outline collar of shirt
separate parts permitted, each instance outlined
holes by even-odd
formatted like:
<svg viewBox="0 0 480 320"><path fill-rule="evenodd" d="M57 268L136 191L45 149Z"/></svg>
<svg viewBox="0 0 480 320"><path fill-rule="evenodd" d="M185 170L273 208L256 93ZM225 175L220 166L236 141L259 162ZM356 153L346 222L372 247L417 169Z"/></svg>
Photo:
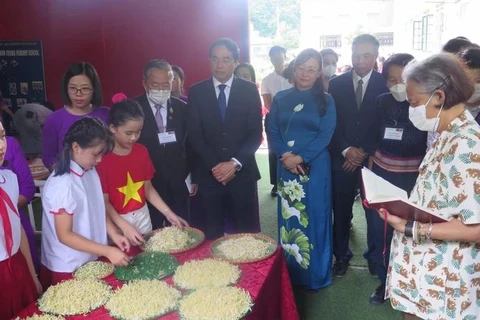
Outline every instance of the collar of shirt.
<svg viewBox="0 0 480 320"><path fill-rule="evenodd" d="M162 104L162 108L160 110L161 116L162 114L163 124L165 126L167 126L167 116L168 100L166 103ZM150 105L154 117L157 111L156 105L147 97L147 99Z"/></svg>
<svg viewBox="0 0 480 320"><path fill-rule="evenodd" d="M226 89L229 88L227 89L231 88L233 81L234 78L233 73L231 77L231 78L223 84L225 84L227 86ZM212 77L214 86L217 90L220 84L222 84L221 82L214 77Z"/></svg>
<svg viewBox="0 0 480 320"><path fill-rule="evenodd" d="M147 99L151 108L152 108L153 113L155 114L157 109L156 110L156 106L151 100L150 102L150 98L149 100L147 96ZM168 102L163 104L162 103L162 107L164 107L164 109L167 109Z"/></svg>
<svg viewBox="0 0 480 320"><path fill-rule="evenodd" d="M358 84L358 82L361 78L363 81L363 88L367 88L365 87L369 84L368 83L373 71L373 68L368 74L363 77L363 78L358 75L354 70L352 71L353 77L354 87L356 88Z"/></svg>
<svg viewBox="0 0 480 320"><path fill-rule="evenodd" d="M83 177L84 175L88 170L84 170L79 164L72 160L70 160L70 172L74 174L79 177Z"/></svg>

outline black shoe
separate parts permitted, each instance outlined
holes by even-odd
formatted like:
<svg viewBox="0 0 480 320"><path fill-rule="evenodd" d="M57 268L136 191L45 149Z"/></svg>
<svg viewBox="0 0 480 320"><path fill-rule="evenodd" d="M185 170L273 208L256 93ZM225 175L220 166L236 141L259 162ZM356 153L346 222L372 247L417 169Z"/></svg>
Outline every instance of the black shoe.
<svg viewBox="0 0 480 320"><path fill-rule="evenodd" d="M370 297L369 302L372 304L376 305L383 304L385 301L385 286L383 285L378 286L375 291Z"/></svg>
<svg viewBox="0 0 480 320"><path fill-rule="evenodd" d="M336 277L342 277L346 275L348 269L349 263L348 261L342 260L338 260L334 263L333 268L333 275Z"/></svg>
<svg viewBox="0 0 480 320"><path fill-rule="evenodd" d="M274 186L271 190L271 195L272 197L276 197L278 193L277 192L277 186Z"/></svg>
<svg viewBox="0 0 480 320"><path fill-rule="evenodd" d="M368 261L368 267L369 271L372 276L377 276L376 269L376 264L374 260L370 259L366 260Z"/></svg>

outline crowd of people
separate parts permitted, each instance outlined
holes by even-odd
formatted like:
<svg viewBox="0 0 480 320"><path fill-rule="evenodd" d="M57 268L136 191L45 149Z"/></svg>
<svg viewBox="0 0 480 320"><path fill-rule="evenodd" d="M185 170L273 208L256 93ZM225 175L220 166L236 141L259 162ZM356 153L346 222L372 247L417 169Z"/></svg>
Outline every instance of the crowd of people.
<svg viewBox="0 0 480 320"><path fill-rule="evenodd" d="M113 265L128 265L130 246L142 244L146 232L165 226L194 226L204 230L207 239L216 239L227 233L260 232L257 181L261 178L254 154L262 141L263 115L269 148L271 196L278 196L278 220L279 242L285 254L292 283L313 293L330 285L333 277L346 276L352 254L349 245L354 203L358 189L362 189L360 169L365 167L407 192L414 203L433 211L449 222L424 224L413 220L404 220L382 209L378 213L364 204L367 227L366 259L371 273L378 277L380 284L370 298L371 304L381 304L389 297L394 309L403 313L405 319L474 319L479 312L480 269L478 261L480 234L480 153L476 151L480 142L480 48L461 36L448 42L442 52L421 61L406 53L395 53L378 66L379 42L373 35L363 34L352 40L352 69L339 74L337 53L331 49L305 49L286 65L286 49L276 46L268 52L274 69L262 82L259 91L253 66L245 62L239 63L238 44L224 37L211 44L208 55L212 77L195 84L184 93L185 72L180 68L158 59L148 62L143 71L144 94L131 99L122 94L115 95L112 108L102 107L102 88L96 69L87 62L73 63L65 73L62 82L63 108L48 112L38 107L17 112L14 116L20 135L20 144L0 127L0 177L0 235L0 319L9 319L37 297L46 288L67 278L82 264L104 255ZM43 190L41 256L36 250L32 227L20 209L31 200L35 189L25 155L41 155L44 164L51 172Z"/></svg>

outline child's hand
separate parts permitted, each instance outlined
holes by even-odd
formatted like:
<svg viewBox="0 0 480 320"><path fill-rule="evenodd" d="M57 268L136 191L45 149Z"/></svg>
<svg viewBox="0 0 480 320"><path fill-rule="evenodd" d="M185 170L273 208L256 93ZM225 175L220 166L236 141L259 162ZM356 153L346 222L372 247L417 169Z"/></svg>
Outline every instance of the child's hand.
<svg viewBox="0 0 480 320"><path fill-rule="evenodd" d="M128 252L130 249L130 243L127 237L124 236L118 233L114 233L116 234L111 235L111 239L115 244L118 248L124 252Z"/></svg>
<svg viewBox="0 0 480 320"><path fill-rule="evenodd" d="M145 242L145 241L142 235L139 231L138 229L131 225L127 222L121 229L125 237L127 237L133 245L140 245Z"/></svg>
<svg viewBox="0 0 480 320"><path fill-rule="evenodd" d="M174 226L179 227L188 227L189 225L186 221L174 213L172 211L167 217L166 215L167 220Z"/></svg>
<svg viewBox="0 0 480 320"><path fill-rule="evenodd" d="M37 276L35 276L37 275L33 276L33 281L34 281L37 292L40 295L43 291L43 289L41 284Z"/></svg>
<svg viewBox="0 0 480 320"><path fill-rule="evenodd" d="M119 249L115 247L109 247L109 248L108 252L106 256L114 266L126 266L129 264L130 258L123 252Z"/></svg>

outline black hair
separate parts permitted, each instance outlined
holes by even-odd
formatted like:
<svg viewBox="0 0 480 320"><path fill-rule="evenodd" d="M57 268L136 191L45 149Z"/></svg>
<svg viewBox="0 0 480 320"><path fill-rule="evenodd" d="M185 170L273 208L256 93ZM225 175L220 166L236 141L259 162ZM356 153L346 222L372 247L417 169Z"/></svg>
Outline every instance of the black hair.
<svg viewBox="0 0 480 320"><path fill-rule="evenodd" d="M451 39L443 46L442 51L450 53L457 54L464 50L466 48L471 46L473 44L467 38L463 37L458 37Z"/></svg>
<svg viewBox="0 0 480 320"><path fill-rule="evenodd" d="M395 66L405 67L410 61L414 60L414 58L411 54L405 53L397 53L399 54L394 54L389 57L383 64L382 69L382 75L385 80L389 79L388 78L388 74L390 67Z"/></svg>
<svg viewBox="0 0 480 320"><path fill-rule="evenodd" d="M232 40L228 38L221 38L212 43L209 48L209 56L211 59L213 49L219 46L225 46L232 54L234 61L238 61L239 57L239 49L237 43Z"/></svg>
<svg viewBox="0 0 480 320"><path fill-rule="evenodd" d="M321 54L323 58L328 55L330 55L334 56L337 63L338 63L339 57L338 55L333 49L329 48L325 48L320 51L320 55Z"/></svg>
<svg viewBox="0 0 480 320"><path fill-rule="evenodd" d="M290 82L292 81L293 77L293 73L295 64L295 60L292 60L285 69L283 73L283 77L289 81Z"/></svg>
<svg viewBox="0 0 480 320"><path fill-rule="evenodd" d="M171 67L173 72L177 73L182 83L185 81L185 74L183 70L183 69L176 65L172 65Z"/></svg>
<svg viewBox="0 0 480 320"><path fill-rule="evenodd" d="M243 68L247 68L249 71L251 75L251 81L255 83L256 83L256 76L255 71L253 67L250 63L245 62L241 62L243 63L238 64L235 69L234 71L234 75L237 75L238 68L239 69L243 67Z"/></svg>
<svg viewBox="0 0 480 320"><path fill-rule="evenodd" d="M463 60L469 69L480 69L480 48L477 48L473 47L467 49L460 54L461 59Z"/></svg>
<svg viewBox="0 0 480 320"><path fill-rule="evenodd" d="M352 44L352 50L353 48L353 47L359 44L367 43L373 45L376 50L378 51L380 45L378 40L373 35L367 34L361 34L353 39Z"/></svg>
<svg viewBox="0 0 480 320"><path fill-rule="evenodd" d="M73 143L75 142L83 149L94 147L100 145L100 143L104 143L102 154L112 151L114 146L114 141L112 136L105 124L100 119L92 117L85 117L76 121L69 129L64 139L63 146L63 150L61 153L55 168L55 176L60 176L70 172L70 166L72 147Z"/></svg>
<svg viewBox="0 0 480 320"><path fill-rule="evenodd" d="M109 112L107 124L117 127L121 126L130 120L144 120L144 114L139 104L134 100L131 99L127 100L123 100L116 103L112 106Z"/></svg>
<svg viewBox="0 0 480 320"><path fill-rule="evenodd" d="M324 116L326 112L326 105L325 90L322 78L320 75L316 80L313 85L313 92L317 98L318 104L318 109L320 116ZM293 68L303 64L310 59L313 59L317 61L320 69L322 68L323 61L322 56L319 51L314 49L310 48L302 51L296 58L294 63Z"/></svg>
<svg viewBox="0 0 480 320"><path fill-rule="evenodd" d="M269 53L269 55L270 59L273 55L277 54L281 54L286 55L287 50L283 47L279 46L274 46L270 48Z"/></svg>
<svg viewBox="0 0 480 320"><path fill-rule="evenodd" d="M100 80L96 70L90 63L84 62L77 62L70 65L66 71L62 79L62 99L66 105L71 105L71 101L68 92L68 84L71 78L75 76L81 75L85 75L90 81L93 89L92 94L91 104L95 107L101 106L103 98L102 94L102 90Z"/></svg>

